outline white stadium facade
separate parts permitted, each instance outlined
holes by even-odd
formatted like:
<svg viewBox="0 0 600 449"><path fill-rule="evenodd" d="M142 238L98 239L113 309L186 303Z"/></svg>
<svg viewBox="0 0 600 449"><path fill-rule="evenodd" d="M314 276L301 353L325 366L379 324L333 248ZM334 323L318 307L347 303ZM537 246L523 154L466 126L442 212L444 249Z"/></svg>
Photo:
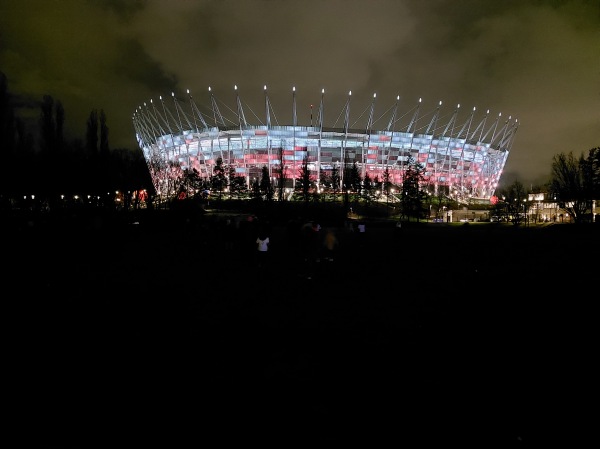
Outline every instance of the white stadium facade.
<svg viewBox="0 0 600 449"><path fill-rule="evenodd" d="M244 104L235 85L235 107L231 108L218 100L209 87L207 101L212 106L204 107L197 104L188 91L186 100L180 100L173 94L167 101L160 96L158 102L150 101L137 108L132 117L137 141L147 162L157 194L168 196L185 170L195 169L202 178L210 178L217 159L221 158L224 166L233 167L237 176L244 176L249 184L262 176L262 169L266 166L275 184L283 164L287 186L294 186L306 161L312 181L317 185L337 167L339 175L343 177L344 168L356 163L364 180L368 173L369 179L383 181L386 170L391 183L401 185L404 171L411 159L424 167L424 183L431 192L441 189L459 199L490 199L494 193L511 149L518 127L517 119L503 119L501 112L493 119L489 117L489 110L480 116L474 107L461 118L460 104L446 115L442 115L442 101L435 105L430 112L423 112L421 99L407 111L401 114L398 96L381 115L376 110L376 94L371 98L357 120L351 121L351 91L341 111L331 117L338 118L332 126L325 123L325 90L320 91L320 104L315 109L315 119L313 123L313 105L310 105L310 124L299 124L296 109L296 88L292 89L291 101L292 123L284 126L278 123L267 90L264 85L264 116L262 120ZM246 117L250 115L257 121L252 125Z"/></svg>

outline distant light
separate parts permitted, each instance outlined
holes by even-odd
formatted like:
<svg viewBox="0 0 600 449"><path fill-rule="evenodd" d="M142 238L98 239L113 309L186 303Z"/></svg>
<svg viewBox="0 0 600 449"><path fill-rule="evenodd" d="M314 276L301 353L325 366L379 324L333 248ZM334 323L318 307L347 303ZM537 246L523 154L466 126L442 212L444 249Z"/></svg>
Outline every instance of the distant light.
<svg viewBox="0 0 600 449"><path fill-rule="evenodd" d="M398 94L397 99L399 102L400 97Z"/></svg>
<svg viewBox="0 0 600 449"><path fill-rule="evenodd" d="M208 89L209 93L211 91L211 87L209 85Z"/></svg>
<svg viewBox="0 0 600 449"><path fill-rule="evenodd" d="M265 84L264 86L264 91L268 90L267 89L267 87Z"/></svg>
<svg viewBox="0 0 600 449"><path fill-rule="evenodd" d="M373 96L373 98L376 98L376 93L374 93Z"/></svg>
<svg viewBox="0 0 600 449"><path fill-rule="evenodd" d="M457 104L457 109L460 108L460 104Z"/></svg>
<svg viewBox="0 0 600 449"><path fill-rule="evenodd" d="M172 92L172 97L174 97L174 92Z"/></svg>
<svg viewBox="0 0 600 449"><path fill-rule="evenodd" d="M349 96L353 95L352 94L352 91L349 91Z"/></svg>
<svg viewBox="0 0 600 449"><path fill-rule="evenodd" d="M238 87L237 86L236 84L234 87L234 88L236 91Z"/></svg>
<svg viewBox="0 0 600 449"><path fill-rule="evenodd" d="M187 91L188 95L190 92L188 88Z"/></svg>
<svg viewBox="0 0 600 449"><path fill-rule="evenodd" d="M442 101L439 101L439 106L443 105L442 104Z"/></svg>
<svg viewBox="0 0 600 449"><path fill-rule="evenodd" d="M421 103L422 99L420 97L419 99L419 103Z"/></svg>
<svg viewBox="0 0 600 449"><path fill-rule="evenodd" d="M323 95L325 91L323 87L322 92Z"/></svg>
<svg viewBox="0 0 600 449"><path fill-rule="evenodd" d="M293 89L294 93L296 89L294 85Z"/></svg>

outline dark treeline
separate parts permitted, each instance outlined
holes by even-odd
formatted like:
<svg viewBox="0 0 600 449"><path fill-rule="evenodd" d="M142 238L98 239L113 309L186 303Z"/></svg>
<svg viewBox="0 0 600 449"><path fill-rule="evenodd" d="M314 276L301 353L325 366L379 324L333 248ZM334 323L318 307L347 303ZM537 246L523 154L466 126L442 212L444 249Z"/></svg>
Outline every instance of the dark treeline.
<svg viewBox="0 0 600 449"><path fill-rule="evenodd" d="M538 187L534 190L528 191L520 181L516 180L511 185L499 186L495 193L497 201L492 208L495 215L516 218L516 224L527 215L531 200L528 194L535 193L544 193L546 201L556 203L559 208L567 213L576 223L594 221L595 204L600 198L600 147L590 149L587 153L583 152L577 157L574 152L562 153L557 154L553 157L550 180L546 185Z"/></svg>
<svg viewBox="0 0 600 449"><path fill-rule="evenodd" d="M10 93L6 75L0 71L0 157L2 173L0 177L0 207L19 208L24 201L28 208L56 209L78 198L87 205L114 208L122 197L124 207L135 206L141 195L132 194L145 189L145 203L151 205L155 194L150 170L140 149L110 148L110 131L107 117L103 109L91 109L81 139L65 135L65 124L68 116L60 100L46 94L34 107L40 109L36 123L25 122L17 113L23 105L21 99ZM551 169L551 178L547 185L536 188L536 192L545 192L577 221L588 221L593 215L593 204L600 196L600 146L578 156L572 152L555 155ZM424 168L417 164L408 163L414 169L406 172L402 185L395 186L387 179L380 180L362 179L356 166L346 168L344 174L344 198L346 209L350 208L348 191L370 203L373 198L373 190L377 190L389 198L393 187L397 191L401 215L419 217L430 210L422 185ZM232 170L218 161L214 174L209 180L194 179L193 175L183 173L171 190L180 194L184 190L190 197L209 188L217 192L220 200L224 189L228 187L230 193L243 193L247 187L244 178L224 175ZM495 206L508 215L515 216L513 209L520 210L529 193L517 179L513 184L499 187L496 193L499 203ZM283 200L283 189L276 195L267 172L261 181L256 180L252 187L250 197ZM296 188L305 203L316 197L310 193L316 188L307 167L297 181ZM323 187L335 194L340 180L336 173L329 179L324 178ZM285 174L283 170L278 176L280 186L284 186Z"/></svg>
<svg viewBox="0 0 600 449"><path fill-rule="evenodd" d="M4 73L0 73L0 161L2 165L0 181L0 195L3 207L14 206L26 197L31 200L33 195L37 203L50 207L58 205L67 198L72 199L77 195L89 197L98 205L115 205L113 200L117 191L124 192L146 189L151 193L152 184L141 149L110 148L108 118L102 109L92 109L81 138L73 138L65 135L65 125L68 115L60 101L46 94L39 102L39 117L36 124L28 124L18 116L19 98L10 93L7 78Z"/></svg>

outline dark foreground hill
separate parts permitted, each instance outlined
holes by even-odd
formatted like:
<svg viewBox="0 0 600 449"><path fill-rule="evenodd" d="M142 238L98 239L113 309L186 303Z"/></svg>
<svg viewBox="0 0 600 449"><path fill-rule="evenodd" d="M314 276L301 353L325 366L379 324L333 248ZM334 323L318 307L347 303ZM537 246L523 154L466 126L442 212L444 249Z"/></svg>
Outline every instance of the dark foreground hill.
<svg viewBox="0 0 600 449"><path fill-rule="evenodd" d="M554 225L542 228L487 225L405 224L398 229L393 222L367 221L365 236L357 235L355 222L321 222L321 232L332 227L340 243L333 260L307 264L300 230L307 218L276 221L241 213L216 217L175 219L167 215L16 220L4 227L3 275L7 328L9 388L15 429L23 427L22 438L55 447L140 446L150 442L172 446L235 443L287 446L314 444L393 444L417 447L443 443L483 447L535 446L564 438L572 442L586 435L592 421L585 404L593 386L594 339L599 245L598 226ZM268 225L271 241L268 265L258 268L251 248L257 224Z"/></svg>

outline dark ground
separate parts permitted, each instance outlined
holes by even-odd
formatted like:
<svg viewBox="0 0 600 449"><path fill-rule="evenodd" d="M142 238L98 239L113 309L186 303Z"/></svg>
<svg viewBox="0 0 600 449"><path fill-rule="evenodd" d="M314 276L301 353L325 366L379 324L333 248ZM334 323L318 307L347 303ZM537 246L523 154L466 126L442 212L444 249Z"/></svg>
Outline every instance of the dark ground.
<svg viewBox="0 0 600 449"><path fill-rule="evenodd" d="M4 227L3 273L7 355L4 365L11 426L27 447L190 447L240 444L276 445L280 447L332 444L409 447L536 447L563 442L574 448L597 427L592 396L596 383L599 226L559 225L541 228L488 225L405 224L399 231L391 223L368 222L365 242L335 224L340 246L333 262L316 263L312 279L307 279L294 226L272 225L269 270L259 270L240 240L229 240L214 223L147 219L106 220L99 218L15 221Z"/></svg>

